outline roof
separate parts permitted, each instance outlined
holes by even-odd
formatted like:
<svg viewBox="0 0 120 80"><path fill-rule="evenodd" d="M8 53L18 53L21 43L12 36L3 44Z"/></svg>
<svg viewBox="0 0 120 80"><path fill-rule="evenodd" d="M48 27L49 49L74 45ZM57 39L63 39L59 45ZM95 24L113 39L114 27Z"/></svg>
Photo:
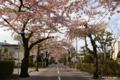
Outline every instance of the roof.
<svg viewBox="0 0 120 80"><path fill-rule="evenodd" d="M4 42L0 42L0 46L4 44ZM7 42L6 44L8 44Z"/></svg>
<svg viewBox="0 0 120 80"><path fill-rule="evenodd" d="M4 42L0 42L0 45L4 44Z"/></svg>
<svg viewBox="0 0 120 80"><path fill-rule="evenodd" d="M18 44L3 44L0 46L18 46Z"/></svg>

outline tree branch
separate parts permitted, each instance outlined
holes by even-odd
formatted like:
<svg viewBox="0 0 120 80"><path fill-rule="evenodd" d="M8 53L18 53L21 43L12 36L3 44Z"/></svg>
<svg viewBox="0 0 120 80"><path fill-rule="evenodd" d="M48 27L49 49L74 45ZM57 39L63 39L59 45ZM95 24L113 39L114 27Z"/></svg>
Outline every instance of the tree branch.
<svg viewBox="0 0 120 80"><path fill-rule="evenodd" d="M34 32L31 31L31 32L27 39L29 41L30 38Z"/></svg>
<svg viewBox="0 0 120 80"><path fill-rule="evenodd" d="M52 31L49 32L47 37L49 37L49 36Z"/></svg>
<svg viewBox="0 0 120 80"><path fill-rule="evenodd" d="M14 31L19 34L19 31L18 33L17 29L14 28L6 19L2 17L3 20L12 28L13 28Z"/></svg>
<svg viewBox="0 0 120 80"><path fill-rule="evenodd" d="M35 45L38 43L39 43L45 40L50 38L54 38L54 36L50 37L48 37L41 39L40 39L37 41L31 44L29 48L30 49Z"/></svg>
<svg viewBox="0 0 120 80"><path fill-rule="evenodd" d="M94 54L93 51L92 51L87 47L88 45L87 44L86 37L84 38L85 40L85 46L88 52L92 54Z"/></svg>
<svg viewBox="0 0 120 80"><path fill-rule="evenodd" d="M40 51L46 49L48 48L43 48L41 49L40 50Z"/></svg>
<svg viewBox="0 0 120 80"><path fill-rule="evenodd" d="M23 1L22 0L18 0L20 1L19 12L20 12L23 5Z"/></svg>
<svg viewBox="0 0 120 80"><path fill-rule="evenodd" d="M29 20L29 17L25 23L24 23L23 27L22 32L24 32L26 26Z"/></svg>

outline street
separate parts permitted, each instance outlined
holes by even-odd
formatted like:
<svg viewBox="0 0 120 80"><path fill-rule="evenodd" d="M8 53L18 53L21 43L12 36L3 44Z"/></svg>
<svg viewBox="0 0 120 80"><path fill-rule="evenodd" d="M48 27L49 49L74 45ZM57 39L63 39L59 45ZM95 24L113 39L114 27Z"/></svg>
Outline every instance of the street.
<svg viewBox="0 0 120 80"><path fill-rule="evenodd" d="M70 68L68 66L64 66L64 65L57 63L59 64L55 64L49 65L50 66L44 69L39 69L39 72L34 72L34 71L29 73L30 77L26 78L21 78L18 80L92 80L91 77L92 79L92 75L89 74L81 71L77 71L76 69Z"/></svg>

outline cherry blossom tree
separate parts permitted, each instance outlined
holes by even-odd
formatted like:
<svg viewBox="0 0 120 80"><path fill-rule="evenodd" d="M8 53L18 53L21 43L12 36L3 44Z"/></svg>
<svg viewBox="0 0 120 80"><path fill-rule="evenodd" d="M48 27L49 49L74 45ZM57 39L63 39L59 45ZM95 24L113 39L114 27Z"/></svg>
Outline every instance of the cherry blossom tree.
<svg viewBox="0 0 120 80"><path fill-rule="evenodd" d="M56 28L60 27L58 28L62 27L62 25L66 25L66 21L69 21L64 16L60 14L61 9L65 6L68 1L69 0L62 0L58 1L54 0L0 0L0 18L1 16L0 24L1 28L3 28L8 31L9 30L11 30L13 35L17 33L18 34L22 36L24 51L24 57L22 61L22 63L20 77L29 77L28 70L28 59L29 53L31 48L38 43L50 38L52 38L53 37L40 38L39 40L33 39L33 43L31 44L29 44L29 42L32 36L42 35L42 33L52 31L50 30L60 31ZM59 24L63 24L60 26L57 24ZM30 33L28 34L26 36L26 33Z"/></svg>
<svg viewBox="0 0 120 80"><path fill-rule="evenodd" d="M87 0L87 1L85 0L83 1L74 1L70 3L71 4L64 9L66 9L66 13L69 14L70 14L74 11L76 13L73 13L77 15L73 17L72 16L70 23L68 23L69 27L68 25L68 30L66 31L66 35L68 38L68 39L72 40L76 38L77 37L81 39L85 40L85 46L88 51L88 52L92 54L94 59L94 71L93 78L98 78L98 68L97 53L97 49L96 42L94 40L94 34L98 34L96 33L103 31L105 28L107 24L104 23L104 19L107 15L106 9L108 8L103 9L103 10L101 9L102 5L99 5L97 1L96 3L96 0ZM86 38L89 38L90 42L92 46L92 51L88 46L88 44Z"/></svg>
<svg viewBox="0 0 120 80"><path fill-rule="evenodd" d="M68 56L67 52L68 54L67 49L67 48L72 46L72 42L69 41L65 39L58 40L58 38L52 38L47 40L46 40L45 44L45 48L47 49L43 50L44 53L49 52L47 53L51 56L49 57L53 57L55 60L56 61L61 60L59 59L63 58L63 56Z"/></svg>
<svg viewBox="0 0 120 80"><path fill-rule="evenodd" d="M66 47L67 48L72 46L72 42L69 41L64 39L61 40L57 39L61 37L58 36L54 36L54 38L49 39L45 40L42 42L41 42L33 47L32 50L36 49L37 53L36 51L37 54L36 59L36 71L38 71L38 58L40 55L40 53L44 53L42 54L46 56L45 58L42 58L42 65L44 65L44 59L46 62L46 68L48 65L48 58L51 57L53 58L57 61L63 57L64 56L68 56L67 51ZM36 37L31 37L34 38L30 40L31 44L32 44L33 41L32 40ZM39 39L39 37L38 37L35 39ZM50 35L50 34L51 33L47 34Z"/></svg>

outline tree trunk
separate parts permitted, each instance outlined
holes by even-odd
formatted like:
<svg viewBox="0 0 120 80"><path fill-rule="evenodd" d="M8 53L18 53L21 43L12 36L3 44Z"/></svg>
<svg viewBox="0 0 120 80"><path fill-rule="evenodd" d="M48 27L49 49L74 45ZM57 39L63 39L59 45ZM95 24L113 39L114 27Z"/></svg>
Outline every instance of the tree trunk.
<svg viewBox="0 0 120 80"><path fill-rule="evenodd" d="M40 49L39 51L40 45L38 43L38 50L36 58L36 70L34 71L38 71L38 65L39 53Z"/></svg>
<svg viewBox="0 0 120 80"><path fill-rule="evenodd" d="M48 58L46 58L46 67L48 67Z"/></svg>
<svg viewBox="0 0 120 80"><path fill-rule="evenodd" d="M70 60L69 63L71 69L71 58L70 56Z"/></svg>
<svg viewBox="0 0 120 80"><path fill-rule="evenodd" d="M46 63L46 67L48 67L48 58L47 49L46 51L46 58L45 59Z"/></svg>
<svg viewBox="0 0 120 80"><path fill-rule="evenodd" d="M93 49L92 53L94 58L94 68L93 79L98 79L99 78L98 75L98 66L97 53L97 48L96 44L91 35L90 33L88 37L90 38L90 39Z"/></svg>
<svg viewBox="0 0 120 80"><path fill-rule="evenodd" d="M46 64L44 63L46 63L46 59L44 57L43 62L43 68L46 68Z"/></svg>
<svg viewBox="0 0 120 80"><path fill-rule="evenodd" d="M64 65L66 65L66 56L64 59Z"/></svg>
<svg viewBox="0 0 120 80"><path fill-rule="evenodd" d="M54 63L53 62L53 58L51 56L50 60L50 64Z"/></svg>
<svg viewBox="0 0 120 80"><path fill-rule="evenodd" d="M42 58L42 68L44 68L44 62Z"/></svg>
<svg viewBox="0 0 120 80"><path fill-rule="evenodd" d="M39 52L37 52L36 61L36 67L35 71L38 71L38 62Z"/></svg>
<svg viewBox="0 0 120 80"><path fill-rule="evenodd" d="M94 53L94 68L93 79L98 79L98 62L97 57L97 53Z"/></svg>
<svg viewBox="0 0 120 80"><path fill-rule="evenodd" d="M104 60L108 59L107 58L107 55L105 51L104 53Z"/></svg>
<svg viewBox="0 0 120 80"><path fill-rule="evenodd" d="M28 60L29 54L29 50L27 51L25 51L23 61L22 59L21 72L19 77L29 77L28 70Z"/></svg>

